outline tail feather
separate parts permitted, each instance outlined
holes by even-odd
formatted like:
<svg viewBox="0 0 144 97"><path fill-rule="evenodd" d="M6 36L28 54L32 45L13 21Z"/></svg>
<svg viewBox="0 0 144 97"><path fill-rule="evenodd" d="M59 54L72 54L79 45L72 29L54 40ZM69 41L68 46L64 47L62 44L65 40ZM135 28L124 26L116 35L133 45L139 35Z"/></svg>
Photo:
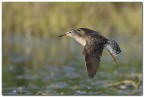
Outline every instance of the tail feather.
<svg viewBox="0 0 144 97"><path fill-rule="evenodd" d="M115 56L117 56L121 51L120 47L119 46L115 40L111 39L111 41L110 39L106 45L105 44L106 47L110 52L112 54Z"/></svg>

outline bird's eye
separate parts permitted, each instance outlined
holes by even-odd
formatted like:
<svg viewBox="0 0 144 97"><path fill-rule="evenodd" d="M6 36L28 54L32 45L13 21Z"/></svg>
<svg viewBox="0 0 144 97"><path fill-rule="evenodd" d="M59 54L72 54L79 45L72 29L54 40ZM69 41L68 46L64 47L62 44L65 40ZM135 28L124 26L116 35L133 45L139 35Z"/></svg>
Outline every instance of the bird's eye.
<svg viewBox="0 0 144 97"><path fill-rule="evenodd" d="M70 31L69 33L71 33Z"/></svg>

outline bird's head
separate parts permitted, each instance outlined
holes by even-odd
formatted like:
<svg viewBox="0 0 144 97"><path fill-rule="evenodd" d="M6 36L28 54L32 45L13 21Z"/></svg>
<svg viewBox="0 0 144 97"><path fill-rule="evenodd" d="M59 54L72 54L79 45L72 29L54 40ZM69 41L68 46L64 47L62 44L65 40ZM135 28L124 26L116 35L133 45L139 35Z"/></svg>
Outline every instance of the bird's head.
<svg viewBox="0 0 144 97"><path fill-rule="evenodd" d="M59 36L59 37L66 36L75 37L76 36L80 36L84 34L84 33L80 28L78 29L69 31L64 34Z"/></svg>

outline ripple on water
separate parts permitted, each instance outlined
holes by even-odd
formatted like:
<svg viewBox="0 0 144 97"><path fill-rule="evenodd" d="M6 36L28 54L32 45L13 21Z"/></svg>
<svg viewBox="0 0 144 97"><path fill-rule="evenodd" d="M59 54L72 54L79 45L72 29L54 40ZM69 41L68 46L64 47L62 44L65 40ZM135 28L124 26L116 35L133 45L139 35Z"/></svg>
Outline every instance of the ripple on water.
<svg viewBox="0 0 144 97"><path fill-rule="evenodd" d="M56 83L52 83L46 87L50 88L65 88L69 85L67 83L63 82L58 82Z"/></svg>

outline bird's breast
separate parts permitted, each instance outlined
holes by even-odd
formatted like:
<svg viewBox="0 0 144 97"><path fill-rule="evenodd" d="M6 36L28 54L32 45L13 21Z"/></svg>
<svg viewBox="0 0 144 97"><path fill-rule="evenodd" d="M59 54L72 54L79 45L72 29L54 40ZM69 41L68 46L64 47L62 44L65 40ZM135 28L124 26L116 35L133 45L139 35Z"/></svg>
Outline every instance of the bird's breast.
<svg viewBox="0 0 144 97"><path fill-rule="evenodd" d="M75 37L75 40L81 44L81 45L85 46L86 44L86 40L84 38L80 37Z"/></svg>

